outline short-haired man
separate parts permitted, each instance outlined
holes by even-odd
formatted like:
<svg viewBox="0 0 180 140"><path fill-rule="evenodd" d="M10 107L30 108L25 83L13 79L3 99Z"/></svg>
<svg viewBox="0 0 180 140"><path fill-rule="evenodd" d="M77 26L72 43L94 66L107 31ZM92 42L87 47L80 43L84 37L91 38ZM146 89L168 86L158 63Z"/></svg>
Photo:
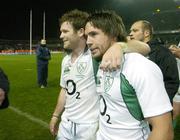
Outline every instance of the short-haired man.
<svg viewBox="0 0 180 140"><path fill-rule="evenodd" d="M159 67L161 69L166 90L168 94L169 98L171 102L172 103L174 95L177 93L179 85L179 80L177 64L176 60L172 53L170 51L155 40L153 40L153 28L150 22L149 22L145 20L140 20L133 23L130 29L130 38L133 40L138 40L149 44L151 51L148 56L149 56L149 59L156 63Z"/></svg>

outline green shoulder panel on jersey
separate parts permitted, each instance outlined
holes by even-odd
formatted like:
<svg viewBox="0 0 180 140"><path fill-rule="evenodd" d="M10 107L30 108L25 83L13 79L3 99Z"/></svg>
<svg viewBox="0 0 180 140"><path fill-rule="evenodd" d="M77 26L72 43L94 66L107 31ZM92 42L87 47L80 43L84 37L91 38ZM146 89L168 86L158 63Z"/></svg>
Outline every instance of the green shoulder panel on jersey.
<svg viewBox="0 0 180 140"><path fill-rule="evenodd" d="M136 93L134 89L130 84L126 78L121 72L120 74L120 80L121 78L120 88L123 99L130 113L136 120L141 121L145 118L144 117L139 103Z"/></svg>
<svg viewBox="0 0 180 140"><path fill-rule="evenodd" d="M130 84L123 74L121 72L120 74L120 81L121 79L120 87L122 96L125 103L130 113L136 120L141 121L145 118L144 117L138 100L137 97L136 93L134 89ZM97 60L93 59L92 58L93 66L94 73L96 84L98 84L98 80L96 76L98 69L99 66L99 62Z"/></svg>

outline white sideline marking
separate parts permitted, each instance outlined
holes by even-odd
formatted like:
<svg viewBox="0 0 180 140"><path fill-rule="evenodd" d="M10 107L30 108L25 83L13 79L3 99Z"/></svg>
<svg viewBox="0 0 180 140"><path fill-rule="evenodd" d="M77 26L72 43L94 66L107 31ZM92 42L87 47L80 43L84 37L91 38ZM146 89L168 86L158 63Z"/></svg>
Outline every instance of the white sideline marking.
<svg viewBox="0 0 180 140"><path fill-rule="evenodd" d="M19 115L23 116L28 119L32 121L33 122L37 123L45 128L49 129L49 127L48 123L45 122L40 119L33 116L25 112L23 112L20 110L12 106L9 106L9 110L10 109Z"/></svg>
<svg viewBox="0 0 180 140"><path fill-rule="evenodd" d="M25 68L24 70L31 71L33 69L29 68Z"/></svg>

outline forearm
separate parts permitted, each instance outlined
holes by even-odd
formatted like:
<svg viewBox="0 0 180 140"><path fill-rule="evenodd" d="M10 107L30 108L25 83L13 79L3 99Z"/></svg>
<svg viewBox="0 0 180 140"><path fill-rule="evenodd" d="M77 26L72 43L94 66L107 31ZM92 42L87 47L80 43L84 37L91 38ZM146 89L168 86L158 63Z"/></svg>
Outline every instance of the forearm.
<svg viewBox="0 0 180 140"><path fill-rule="evenodd" d="M57 104L51 118L49 126L50 131L53 136L57 135L58 131L58 125L60 114L63 112L65 103L65 89L62 88L59 94L58 101L57 99Z"/></svg>
<svg viewBox="0 0 180 140"><path fill-rule="evenodd" d="M149 118L148 117L148 122L151 124L152 128L152 130L148 138L148 140L173 140L174 134L172 124L172 119L171 112L168 112L161 115L157 116L156 116Z"/></svg>
<svg viewBox="0 0 180 140"><path fill-rule="evenodd" d="M63 111L64 110L65 100L65 89L62 88L59 94L58 101L57 99L57 104L54 111L52 115L55 117L59 117Z"/></svg>
<svg viewBox="0 0 180 140"><path fill-rule="evenodd" d="M117 42L113 44L112 45L106 52L103 56L102 61L100 67L101 69L105 71L110 70L114 70L119 69L121 64L122 64L123 54L124 53L134 52L141 53L143 55L147 55L150 51L150 46L149 48L148 44L138 41L134 40L133 40L129 41L127 42L129 43L123 42ZM110 63L107 63L108 62Z"/></svg>
<svg viewBox="0 0 180 140"><path fill-rule="evenodd" d="M145 56L148 55L151 50L148 44L137 40L129 40L127 43L128 48L127 46L124 50L124 52L128 53L132 52L136 52L141 54Z"/></svg>
<svg viewBox="0 0 180 140"><path fill-rule="evenodd" d="M152 131L147 140L173 140L173 136L174 138L173 133L170 132L173 131L169 129L169 131L163 131L159 129L156 129L152 130Z"/></svg>

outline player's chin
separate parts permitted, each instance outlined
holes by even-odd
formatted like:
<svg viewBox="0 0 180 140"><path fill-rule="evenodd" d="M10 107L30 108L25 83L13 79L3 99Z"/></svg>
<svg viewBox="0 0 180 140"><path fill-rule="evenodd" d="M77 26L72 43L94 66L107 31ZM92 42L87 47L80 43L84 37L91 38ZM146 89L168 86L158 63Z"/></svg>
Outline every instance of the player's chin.
<svg viewBox="0 0 180 140"><path fill-rule="evenodd" d="M64 49L68 50L72 50L72 48L68 45L64 45Z"/></svg>
<svg viewBox="0 0 180 140"><path fill-rule="evenodd" d="M99 56L98 52L93 50L92 52L91 50L92 57L94 57L95 58Z"/></svg>
<svg viewBox="0 0 180 140"><path fill-rule="evenodd" d="M101 60L102 59L102 55L101 55L98 53L92 53L92 57L97 60Z"/></svg>

